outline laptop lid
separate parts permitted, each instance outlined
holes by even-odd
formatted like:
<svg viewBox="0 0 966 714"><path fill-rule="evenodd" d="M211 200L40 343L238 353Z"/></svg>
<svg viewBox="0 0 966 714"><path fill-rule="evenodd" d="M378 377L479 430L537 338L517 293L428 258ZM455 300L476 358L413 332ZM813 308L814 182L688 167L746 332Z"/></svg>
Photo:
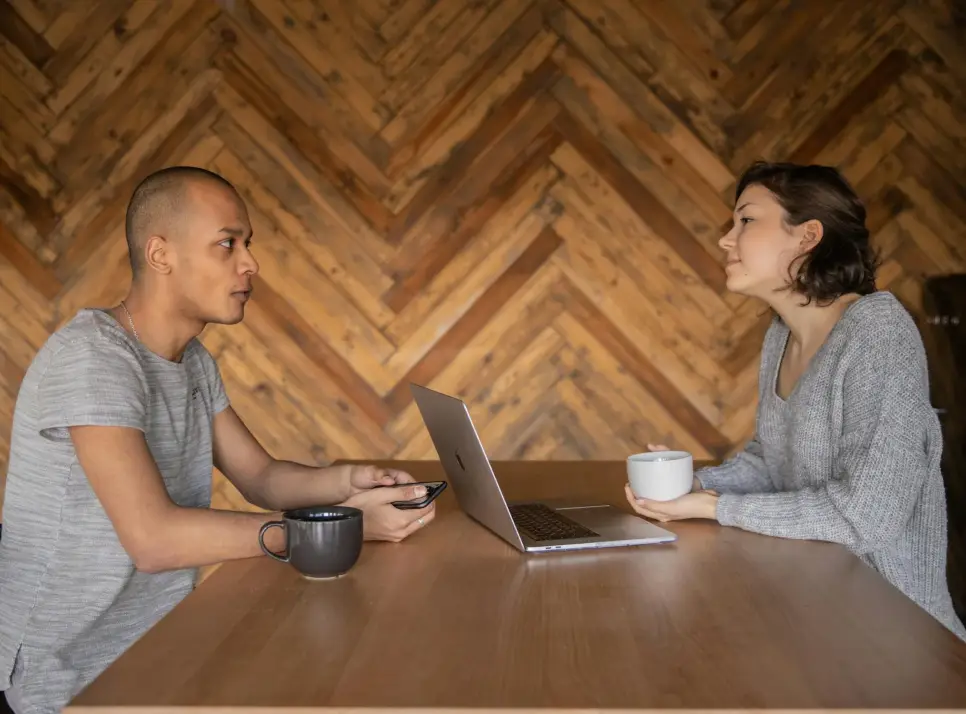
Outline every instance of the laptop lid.
<svg viewBox="0 0 966 714"><path fill-rule="evenodd" d="M411 383L410 388L459 505L465 513L522 551L526 548L510 514L508 506L465 403L460 399Z"/></svg>

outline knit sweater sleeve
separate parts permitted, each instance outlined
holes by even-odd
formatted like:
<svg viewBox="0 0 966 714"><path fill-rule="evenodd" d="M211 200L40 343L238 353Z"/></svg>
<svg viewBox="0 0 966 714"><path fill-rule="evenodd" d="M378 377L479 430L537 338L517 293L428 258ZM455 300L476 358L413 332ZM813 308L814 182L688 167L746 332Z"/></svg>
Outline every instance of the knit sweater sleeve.
<svg viewBox="0 0 966 714"><path fill-rule="evenodd" d="M907 328L869 338L867 334L856 340L842 371L842 431L826 441L817 435L811 449L828 449L835 466L835 476L826 483L798 490L761 494L724 494L718 498L717 519L722 524L773 536L827 541L842 544L859 554L871 552L894 540L909 518L937 453L941 453L941 430L929 402L925 355L918 335ZM831 399L836 389L830 375L827 393Z"/></svg>
<svg viewBox="0 0 966 714"><path fill-rule="evenodd" d="M764 458L763 449L759 440L760 406L756 418L755 433L740 451L720 465L698 470L695 474L703 488L715 490L719 493L752 493L771 492L775 490L775 486L769 474ZM783 347L783 336L777 320L773 320L764 337L758 378L759 404L765 391L773 382L773 371L780 360Z"/></svg>
<svg viewBox="0 0 966 714"><path fill-rule="evenodd" d="M776 490L769 476L763 457L762 447L758 440L757 433L740 451L720 465L698 470L695 474L703 488L714 490L722 494L727 493L736 494L770 492Z"/></svg>

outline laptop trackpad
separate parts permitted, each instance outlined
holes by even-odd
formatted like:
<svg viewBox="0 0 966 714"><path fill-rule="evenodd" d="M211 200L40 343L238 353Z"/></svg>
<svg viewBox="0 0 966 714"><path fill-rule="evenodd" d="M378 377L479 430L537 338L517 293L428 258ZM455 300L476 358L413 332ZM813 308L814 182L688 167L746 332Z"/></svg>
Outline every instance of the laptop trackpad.
<svg viewBox="0 0 966 714"><path fill-rule="evenodd" d="M558 508L559 512L563 515L609 539L632 538L656 535L663 532L647 521L637 516L621 510L610 505L605 504L600 506L579 506Z"/></svg>

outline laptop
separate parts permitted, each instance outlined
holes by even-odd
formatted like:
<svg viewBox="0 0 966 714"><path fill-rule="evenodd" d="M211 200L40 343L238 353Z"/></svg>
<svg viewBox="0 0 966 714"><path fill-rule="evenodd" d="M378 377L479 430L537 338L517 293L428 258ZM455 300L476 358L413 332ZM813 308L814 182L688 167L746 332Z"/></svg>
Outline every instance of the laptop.
<svg viewBox="0 0 966 714"><path fill-rule="evenodd" d="M559 505L550 500L507 503L465 404L461 399L410 383L411 391L461 509L473 519L519 550L525 553L570 550L581 550L674 542L676 535L632 514L627 513L609 504L596 503Z"/></svg>

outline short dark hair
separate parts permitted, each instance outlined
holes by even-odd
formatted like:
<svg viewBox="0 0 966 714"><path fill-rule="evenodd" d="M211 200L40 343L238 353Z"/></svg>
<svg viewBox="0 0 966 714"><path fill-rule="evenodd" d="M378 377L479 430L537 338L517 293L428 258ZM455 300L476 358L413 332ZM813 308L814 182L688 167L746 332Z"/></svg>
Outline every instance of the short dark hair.
<svg viewBox="0 0 966 714"><path fill-rule="evenodd" d="M838 170L829 166L757 161L744 171L736 186L735 201L749 185L761 185L772 193L784 210L786 225L796 226L813 219L822 222L823 235L819 243L802 258L795 275L790 275L789 289L806 296L806 304L814 300L820 304L828 304L843 295L853 293L864 295L876 292L876 272L879 264L878 255L871 245L869 232L865 224L866 216L865 207L849 183Z"/></svg>
<svg viewBox="0 0 966 714"><path fill-rule="evenodd" d="M143 266L142 252L145 240L156 230L158 221L169 220L183 212L188 185L192 181L212 181L237 192L234 186L222 176L201 167L179 165L164 168L154 172L142 179L133 192L126 211L125 230L130 262L134 278L138 276Z"/></svg>

